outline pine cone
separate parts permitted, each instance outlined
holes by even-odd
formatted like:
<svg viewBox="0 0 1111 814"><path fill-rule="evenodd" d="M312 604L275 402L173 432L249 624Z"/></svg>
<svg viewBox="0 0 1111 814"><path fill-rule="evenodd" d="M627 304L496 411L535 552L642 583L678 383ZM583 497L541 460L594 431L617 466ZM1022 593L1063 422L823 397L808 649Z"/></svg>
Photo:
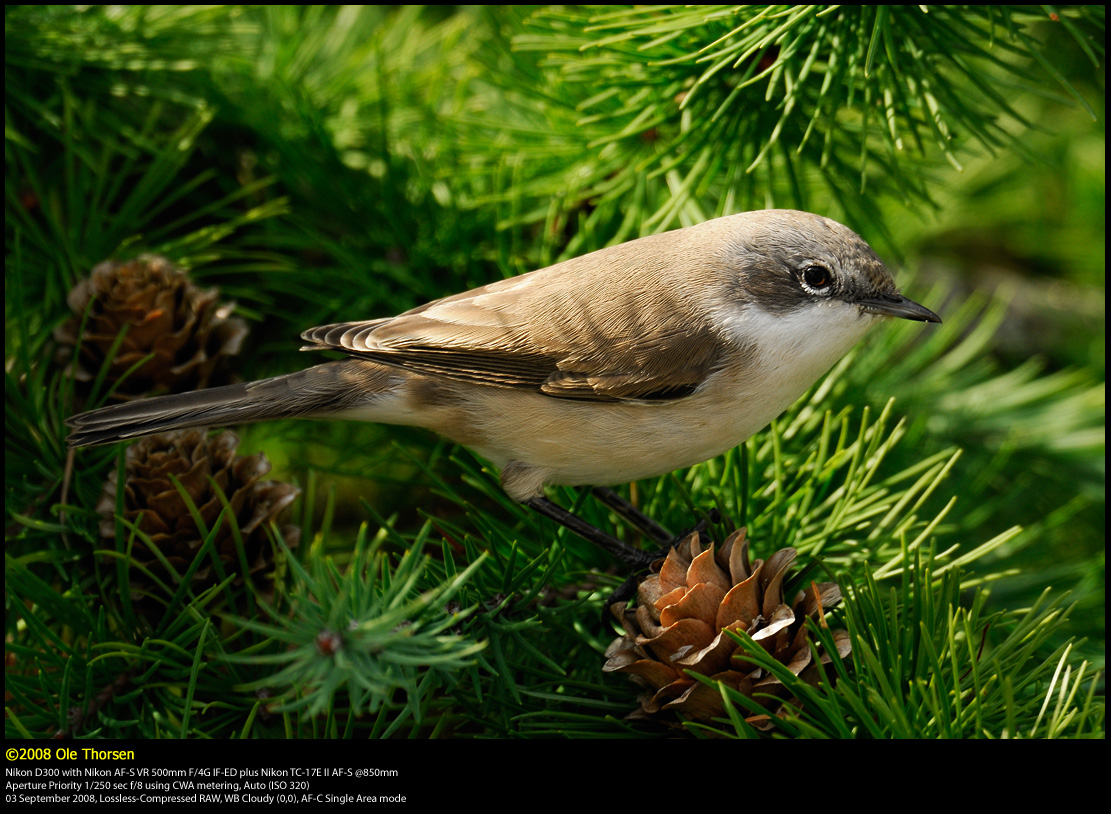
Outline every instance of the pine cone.
<svg viewBox="0 0 1111 814"><path fill-rule="evenodd" d="M237 456L238 437L228 431L209 439L202 430L188 430L147 437L126 450L123 517L143 531L180 576L184 574L204 541L188 508L169 477L173 475L192 499L206 527L211 531L224 506L209 480L214 481L226 497L241 535L249 574L242 574L231 524L227 518L222 522L214 548L226 574L237 574L237 585L245 576L258 577L273 571L272 547L265 528L301 491L293 485L259 479L271 470L265 455ZM117 481L116 471L110 473L96 509L104 517L100 524L100 536L114 540ZM176 586L175 580L137 534L132 556L171 588ZM209 559L191 576L195 588L202 589L216 582L219 575ZM131 570L133 595L141 596L152 588L139 569ZM287 545L294 548L299 542L300 529L286 525L281 531Z"/></svg>
<svg viewBox="0 0 1111 814"><path fill-rule="evenodd" d="M769 701L755 694L772 694L782 699L788 694L779 679L741 658L746 651L724 631L743 630L794 674L816 683L817 676L804 620L839 602L842 595L836 583L819 583L817 599L812 590L800 591L790 606L783 603L782 584L796 553L794 548L781 549L767 560L750 563L745 528L731 535L716 554L712 544L703 551L697 532L672 549L655 572L640 583L636 610L618 602L612 608L626 631L607 648L604 671L626 673L648 690L640 696L641 707L629 717L648 717L665 710L678 711L690 719L708 721L725 713L719 691L686 674L690 671L718 680L764 705ZM840 654L845 657L851 651L847 632L837 631L833 634ZM747 720L762 728L770 726L766 716L753 716ZM831 656L823 654L820 661L828 663Z"/></svg>
<svg viewBox="0 0 1111 814"><path fill-rule="evenodd" d="M55 339L60 343L59 360L67 366L67 371L85 390L95 379L121 330L127 326L126 336L109 364L106 385L116 384L133 365L150 354L154 356L129 374L112 394L115 400L126 401L155 392L185 392L229 381L224 371L228 357L238 353L248 330L245 321L231 316L235 303L218 303L218 289L201 290L194 285L186 272L159 256L147 255L125 262L108 261L95 266L90 277L76 284L66 299L75 316L55 330ZM74 357L81 322L87 308L89 312L78 356Z"/></svg>

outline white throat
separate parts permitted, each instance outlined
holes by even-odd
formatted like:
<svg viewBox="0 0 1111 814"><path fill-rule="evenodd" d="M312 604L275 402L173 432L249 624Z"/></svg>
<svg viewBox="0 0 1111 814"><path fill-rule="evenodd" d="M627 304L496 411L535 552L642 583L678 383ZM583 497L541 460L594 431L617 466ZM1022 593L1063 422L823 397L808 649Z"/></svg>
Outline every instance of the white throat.
<svg viewBox="0 0 1111 814"><path fill-rule="evenodd" d="M851 349L878 320L858 307L840 300L818 302L799 310L783 315L772 314L753 304L746 304L721 320L728 335L741 347L753 348L754 360L745 370L753 379L740 385L749 396L748 406L759 406L758 412L769 421L789 406Z"/></svg>

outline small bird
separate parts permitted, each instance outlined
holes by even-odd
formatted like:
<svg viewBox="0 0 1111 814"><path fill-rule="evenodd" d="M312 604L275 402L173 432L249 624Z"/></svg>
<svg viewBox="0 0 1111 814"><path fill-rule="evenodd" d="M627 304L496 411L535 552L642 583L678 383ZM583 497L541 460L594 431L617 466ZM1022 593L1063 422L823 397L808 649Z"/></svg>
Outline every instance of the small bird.
<svg viewBox="0 0 1111 814"><path fill-rule="evenodd" d="M630 561L643 562L624 545L546 499L542 490L549 484L601 487L659 475L712 458L748 439L793 403L881 318L892 317L939 323L937 314L900 294L889 271L864 239L834 220L801 211L767 210L732 215L631 241L422 305L395 317L326 325L303 332L304 350L335 350L348 357L270 379L104 407L70 418L69 447L101 445L171 430L294 418L356 420L425 427L474 450L500 468L502 487L511 496ZM610 491L599 492L626 514ZM657 526L649 530L660 541L667 535Z"/></svg>

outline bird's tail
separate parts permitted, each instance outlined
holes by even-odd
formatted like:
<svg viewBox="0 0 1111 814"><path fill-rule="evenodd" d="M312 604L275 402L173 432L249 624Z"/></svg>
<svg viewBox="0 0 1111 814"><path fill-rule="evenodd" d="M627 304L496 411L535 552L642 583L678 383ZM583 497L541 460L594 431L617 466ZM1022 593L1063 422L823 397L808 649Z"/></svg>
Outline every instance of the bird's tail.
<svg viewBox="0 0 1111 814"><path fill-rule="evenodd" d="M200 427L217 427L277 419L317 417L332 413L386 390L389 368L369 362L344 360L316 366L299 372L254 382L232 385L108 406L71 417L65 421L73 430L66 440L70 448L103 445L167 431Z"/></svg>

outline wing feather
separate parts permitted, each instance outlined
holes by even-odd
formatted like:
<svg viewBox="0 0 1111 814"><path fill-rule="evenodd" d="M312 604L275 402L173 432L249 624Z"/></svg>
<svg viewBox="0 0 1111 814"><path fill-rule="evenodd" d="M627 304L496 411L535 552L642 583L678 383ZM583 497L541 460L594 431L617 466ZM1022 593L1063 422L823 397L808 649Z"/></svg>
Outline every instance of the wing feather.
<svg viewBox="0 0 1111 814"><path fill-rule="evenodd" d="M308 349L330 349L427 374L477 384L534 390L553 397L600 401L676 399L691 394L720 363L726 346L689 284L677 285L677 269L661 263L653 242L668 235L659 235L606 249L541 270L437 300L392 318L319 326L303 333ZM671 252L678 268L686 259Z"/></svg>

